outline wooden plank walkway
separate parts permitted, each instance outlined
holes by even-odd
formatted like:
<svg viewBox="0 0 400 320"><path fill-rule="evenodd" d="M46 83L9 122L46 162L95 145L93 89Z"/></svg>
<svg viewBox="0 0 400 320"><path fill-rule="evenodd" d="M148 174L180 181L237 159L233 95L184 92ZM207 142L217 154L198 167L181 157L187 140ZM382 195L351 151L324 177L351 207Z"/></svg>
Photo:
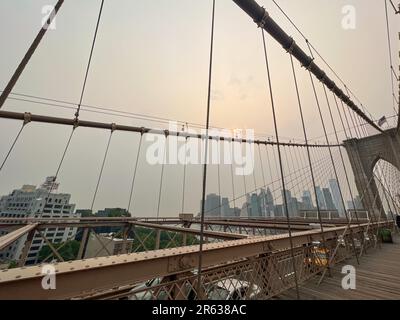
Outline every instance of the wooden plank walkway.
<svg viewBox="0 0 400 320"><path fill-rule="evenodd" d="M346 261L333 267L332 270L332 277L326 276L323 282L318 286L320 274L300 286L300 298L303 300L384 300L382 299L396 300L400 299L400 236L394 237L394 244L382 244L382 248L369 249L367 254L360 259L360 264L358 266L355 258ZM356 290L343 290L341 282L345 275L340 273L344 265L353 265L356 269ZM285 300L296 299L296 289L291 289L274 299Z"/></svg>

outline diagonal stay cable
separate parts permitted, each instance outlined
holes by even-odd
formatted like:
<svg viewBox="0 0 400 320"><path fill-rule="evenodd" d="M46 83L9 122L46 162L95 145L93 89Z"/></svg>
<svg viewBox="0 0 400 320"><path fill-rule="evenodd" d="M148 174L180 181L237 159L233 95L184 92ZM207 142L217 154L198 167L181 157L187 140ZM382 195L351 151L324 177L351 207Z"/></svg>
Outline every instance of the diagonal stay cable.
<svg viewBox="0 0 400 320"><path fill-rule="evenodd" d="M158 220L160 212L161 201L163 185L164 175L166 160L167 153L168 139L168 131L165 131L165 144L163 152L163 156L161 172L160 183L158 196L157 209L157 213L156 211L157 216L157 220Z"/></svg>
<svg viewBox="0 0 400 320"><path fill-rule="evenodd" d="M392 0L389 0L392 7L393 7L395 14L399 14L400 12L400 7L399 5L399 9L397 9Z"/></svg>

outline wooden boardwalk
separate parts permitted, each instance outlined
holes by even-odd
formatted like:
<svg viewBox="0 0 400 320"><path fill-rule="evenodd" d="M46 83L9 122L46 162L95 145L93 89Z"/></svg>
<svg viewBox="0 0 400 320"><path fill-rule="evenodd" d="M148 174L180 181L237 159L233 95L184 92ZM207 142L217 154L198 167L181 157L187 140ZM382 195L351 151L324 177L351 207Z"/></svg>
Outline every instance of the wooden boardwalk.
<svg viewBox="0 0 400 320"><path fill-rule="evenodd" d="M360 265L357 265L356 259L348 260L332 268L332 277L326 276L321 284L318 287L319 275L308 281L300 286L300 298L303 300L363 300L400 299L400 239L398 236L394 238L394 244L382 244L382 248L369 249L368 253L360 259ZM344 290L341 285L342 278L346 275L340 273L344 265L353 265L356 269L356 290ZM278 296L277 299L296 299L296 292L294 288Z"/></svg>

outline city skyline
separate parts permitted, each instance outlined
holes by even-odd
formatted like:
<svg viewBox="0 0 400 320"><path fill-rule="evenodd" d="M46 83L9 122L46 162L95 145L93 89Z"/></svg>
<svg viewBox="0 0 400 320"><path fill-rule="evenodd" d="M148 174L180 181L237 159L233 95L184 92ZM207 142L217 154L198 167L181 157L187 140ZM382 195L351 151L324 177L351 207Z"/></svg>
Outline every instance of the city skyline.
<svg viewBox="0 0 400 320"><path fill-rule="evenodd" d="M270 217L277 216L283 216L283 190L281 190L281 197L276 199L273 195L269 187L265 188L261 188L255 193L249 193L245 195L246 199L241 206L231 207L231 203L238 202L238 199L232 199L212 193L207 194L206 198L205 211L206 215L215 216L260 216ZM44 182L38 187L31 185L23 185L20 189L16 189L5 195L0 195L0 209L4 207L8 197L19 191L31 193L41 190L42 194L45 192L52 195L57 195L63 197L67 196L67 203L73 194L58 193L59 182L55 180L55 177L47 177ZM300 201L297 196L293 196L291 190L286 189L286 196L288 203L289 216L294 216L294 213L299 210L316 209L315 200L310 190L302 190L302 194ZM341 199L334 199L333 194L338 182L334 179L329 179L330 188L323 188L316 186L317 193L320 205L320 210L337 210L340 214ZM113 210L109 207L104 209L94 210L82 207L78 207L75 204L71 205L72 210L84 214L95 214L96 212L101 216L106 214L107 210ZM347 206L347 210L354 209L353 201L357 209L362 209L362 204L360 196L356 195L355 199L344 200ZM132 214L125 208L117 208L125 211L128 214ZM33 208L25 213L34 214ZM37 201L42 201L42 197L37 197ZM37 211L36 213L44 213Z"/></svg>
<svg viewBox="0 0 400 320"><path fill-rule="evenodd" d="M214 193L207 194L205 204L205 215L212 217L284 217L285 215L283 200L283 189L281 193L280 203L274 199L269 187L257 190L257 193L252 193L246 194L246 199L241 207L230 207L234 200L230 200L226 197L222 197ZM345 217L345 213L343 209L343 202L347 205L346 211L354 209L362 210L363 206L359 194L354 199L346 200L341 198L337 180L335 179L329 179L329 188L322 188L316 185L316 190L319 206L319 210L324 211L330 211L337 212L339 217ZM318 211L317 206L313 196L309 190L303 190L301 200L294 196L290 190L285 190L288 207L288 212L290 217L299 217L301 211Z"/></svg>

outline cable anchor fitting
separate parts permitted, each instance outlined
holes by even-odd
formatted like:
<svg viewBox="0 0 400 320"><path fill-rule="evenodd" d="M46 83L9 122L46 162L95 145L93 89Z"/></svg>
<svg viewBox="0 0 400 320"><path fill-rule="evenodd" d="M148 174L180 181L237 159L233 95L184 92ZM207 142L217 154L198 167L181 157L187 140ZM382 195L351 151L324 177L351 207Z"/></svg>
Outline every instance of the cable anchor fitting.
<svg viewBox="0 0 400 320"><path fill-rule="evenodd" d="M31 122L31 113L27 112L25 112L24 115L24 120L23 125L25 125Z"/></svg>
<svg viewBox="0 0 400 320"><path fill-rule="evenodd" d="M292 55L293 53L294 48L296 44L295 40L291 37L290 40L291 38L291 43L288 49L287 50L288 53Z"/></svg>
<svg viewBox="0 0 400 320"><path fill-rule="evenodd" d="M264 11L263 16L260 21L255 21L259 29L260 28L264 28L266 24L268 19L269 19L269 14L265 8L263 6L262 8Z"/></svg>
<svg viewBox="0 0 400 320"><path fill-rule="evenodd" d="M73 130L74 130L79 127L79 119L76 115L73 122Z"/></svg>

